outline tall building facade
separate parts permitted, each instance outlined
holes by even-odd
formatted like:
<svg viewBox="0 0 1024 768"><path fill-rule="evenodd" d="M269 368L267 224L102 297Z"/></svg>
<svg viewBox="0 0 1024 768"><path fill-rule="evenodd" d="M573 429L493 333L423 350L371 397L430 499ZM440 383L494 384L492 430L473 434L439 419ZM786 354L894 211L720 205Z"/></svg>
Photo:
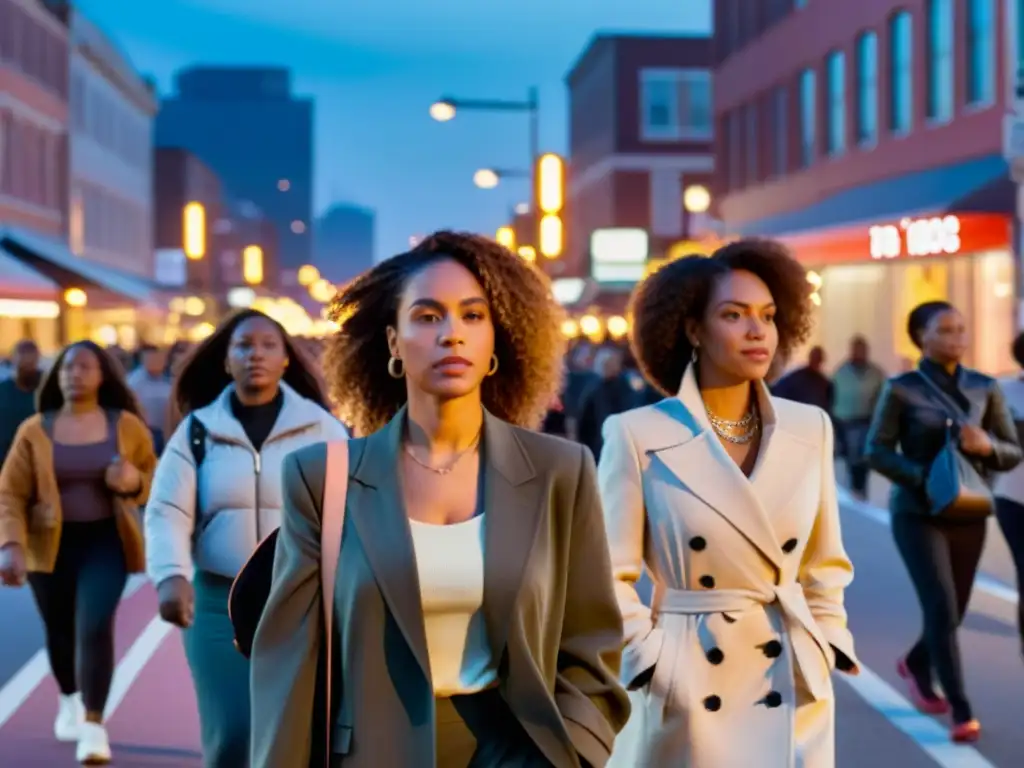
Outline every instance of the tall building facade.
<svg viewBox="0 0 1024 768"><path fill-rule="evenodd" d="M717 1L715 24L716 203L718 214L731 234L769 235L787 242L807 268L820 307L815 339L835 361L843 357L852 334L867 336L880 363L894 372L918 356L905 331L907 312L921 301L944 298L959 306L971 323L970 365L996 374L1013 368L1009 350L1016 323L1016 283L1012 228L1015 198L1002 155L1002 121L1006 106L1004 60L1005 4L996 0L886 0L856 3Z"/></svg>
<svg viewBox="0 0 1024 768"><path fill-rule="evenodd" d="M313 263L323 277L336 284L344 283L373 266L375 257L375 211L350 204L335 204L316 219L314 230L314 256Z"/></svg>
<svg viewBox="0 0 1024 768"><path fill-rule="evenodd" d="M153 225L153 121L158 104L150 84L140 76L104 33L81 13L65 5L70 41L69 141L70 145L68 238L72 252L90 262L151 278L154 273Z"/></svg>
<svg viewBox="0 0 1024 768"><path fill-rule="evenodd" d="M566 254L560 278L585 279L601 293L619 294L621 306L629 289L644 273L646 259L687 235L687 220L683 206L683 190L691 185L709 185L714 167L711 76L712 40L707 36L645 36L600 34L592 40L566 77L569 93L570 132ZM629 230L629 234L600 234L601 246L595 251L594 233L610 229Z"/></svg>
<svg viewBox="0 0 1024 768"><path fill-rule="evenodd" d="M312 259L313 137L313 101L293 95L290 71L281 68L197 67L181 71L176 78L176 94L163 100L156 122L156 145L186 149L205 163L221 180L230 198L252 201L276 227L281 269L292 273Z"/></svg>

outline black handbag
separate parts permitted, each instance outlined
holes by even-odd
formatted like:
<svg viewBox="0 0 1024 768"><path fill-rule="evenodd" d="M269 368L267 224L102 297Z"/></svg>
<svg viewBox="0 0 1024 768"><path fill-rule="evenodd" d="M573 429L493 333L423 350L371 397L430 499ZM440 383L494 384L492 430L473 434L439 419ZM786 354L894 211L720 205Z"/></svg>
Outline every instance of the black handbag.
<svg viewBox="0 0 1024 768"><path fill-rule="evenodd" d="M925 481L925 492L929 502L929 512L931 516L945 519L963 521L982 519L993 513L994 499L989 484L970 460L959 448L955 428L960 426L969 416L957 403L923 373L917 373L938 396L947 412L945 444L930 466Z"/></svg>

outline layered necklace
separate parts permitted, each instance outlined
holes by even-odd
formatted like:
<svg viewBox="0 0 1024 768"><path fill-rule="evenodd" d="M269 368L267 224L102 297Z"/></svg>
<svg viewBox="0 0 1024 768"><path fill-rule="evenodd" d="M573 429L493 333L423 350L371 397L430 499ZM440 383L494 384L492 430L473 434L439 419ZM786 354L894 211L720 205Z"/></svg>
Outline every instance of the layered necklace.
<svg viewBox="0 0 1024 768"><path fill-rule="evenodd" d="M416 464L438 475L446 475L450 473L461 460L465 456L476 448L481 440L482 428L471 443L465 448L457 453L447 462L440 466L435 466L423 461L416 456L407 442L404 447L407 454Z"/></svg>
<svg viewBox="0 0 1024 768"><path fill-rule="evenodd" d="M729 420L720 418L706 408L706 412L715 433L722 439L732 443L742 445L751 442L757 435L760 429L760 421L756 407L752 399L750 410L739 420Z"/></svg>

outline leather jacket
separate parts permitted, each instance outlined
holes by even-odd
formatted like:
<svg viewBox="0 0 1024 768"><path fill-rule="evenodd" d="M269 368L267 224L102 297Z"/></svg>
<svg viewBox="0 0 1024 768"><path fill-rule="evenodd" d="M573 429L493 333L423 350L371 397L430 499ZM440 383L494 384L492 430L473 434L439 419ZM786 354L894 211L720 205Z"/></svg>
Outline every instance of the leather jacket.
<svg viewBox="0 0 1024 768"><path fill-rule="evenodd" d="M929 467L946 444L948 420L953 419L952 438L958 439L956 421L980 427L988 433L993 445L990 456L968 456L983 478L990 479L994 472L1008 471L1022 461L1022 454L1015 425L997 381L979 372L961 367L952 375L940 366L924 359L918 369L889 379L883 389L876 407L867 439L866 459L870 467L893 482L889 508L894 513L928 513L929 506L924 487ZM959 404L962 411L953 412L953 407Z"/></svg>

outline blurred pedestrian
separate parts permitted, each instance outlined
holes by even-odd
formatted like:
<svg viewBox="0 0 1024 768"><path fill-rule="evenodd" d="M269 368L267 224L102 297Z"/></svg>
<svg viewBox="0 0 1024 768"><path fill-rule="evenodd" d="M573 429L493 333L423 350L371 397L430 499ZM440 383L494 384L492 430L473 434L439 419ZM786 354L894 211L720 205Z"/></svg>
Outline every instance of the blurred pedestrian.
<svg viewBox="0 0 1024 768"><path fill-rule="evenodd" d="M870 360L868 343L864 337L857 335L851 340L849 358L840 365L833 375L833 413L840 438L841 451L845 459L849 478L850 491L864 501L867 497L869 469L864 456L867 433L875 406L886 379L884 371Z"/></svg>
<svg viewBox="0 0 1024 768"><path fill-rule="evenodd" d="M598 378L594 368L596 349L595 345L587 339L581 338L573 341L566 356L567 368L562 390L561 400L565 415L567 436L571 439L578 440L578 416L583 394L594 380Z"/></svg>
<svg viewBox="0 0 1024 768"><path fill-rule="evenodd" d="M154 446L158 456L162 453L164 447L170 401L172 381L167 371L167 355L164 350L154 345L146 344L139 349L139 365L127 376L127 382L134 392L139 401L146 422L153 436Z"/></svg>
<svg viewBox="0 0 1024 768"><path fill-rule="evenodd" d="M485 237L437 232L411 251L378 264L341 291L333 312L347 318L327 350L326 365L334 396L364 436L349 443L351 472L335 602L337 659L332 689L341 691L335 722L320 719L323 685L319 531L327 454L323 446L294 453L285 466L285 490L289 499L277 549L274 585L257 630L252 655L253 768L323 765L326 734L345 768L569 768L603 766L628 712L626 696L616 679L621 649L621 623L615 603L592 459L584 448L534 431L558 388L562 359L561 313L543 279L517 256Z"/></svg>
<svg viewBox="0 0 1024 768"><path fill-rule="evenodd" d="M923 634L898 664L899 673L907 682L914 704L928 714L952 713L951 738L957 742L975 742L982 731L967 697L957 636L968 605L985 540L986 518L994 506L988 482L993 472L1010 470L1022 461L1015 426L997 381L961 364L967 349L967 330L962 313L945 301L930 301L917 306L908 317L908 334L923 356L916 370L889 379L880 396L868 435L866 455L870 467L893 482L890 506L893 538L914 586L922 614ZM933 670L946 696L942 697L933 686ZM948 494L953 503L937 501Z"/></svg>
<svg viewBox="0 0 1024 768"><path fill-rule="evenodd" d="M147 572L157 588L161 617L185 630L184 645L197 696L205 768L244 768L248 763L250 732L249 701L249 663L233 646L233 631L228 614L228 595L234 578L260 541L280 525L282 510L281 469L286 455L305 446L347 436L344 427L333 417L311 362L277 322L256 310L246 310L233 315L197 347L177 376L173 398L183 416L159 464L146 514Z"/></svg>
<svg viewBox="0 0 1024 768"><path fill-rule="evenodd" d="M809 351L807 364L784 375L771 389L773 396L819 407L831 416L834 402L834 389L832 381L824 371L825 353L823 347L815 346Z"/></svg>
<svg viewBox="0 0 1024 768"><path fill-rule="evenodd" d="M608 417L636 407L640 400L639 394L634 388L630 377L624 370L625 352L618 344L606 344L598 349L594 359L594 376L580 396L576 417L576 439L591 450L596 460L600 459L603 444L602 427Z"/></svg>
<svg viewBox="0 0 1024 768"><path fill-rule="evenodd" d="M854 572L843 545L834 476L832 423L822 409L772 396L764 383L776 355L784 358L809 335L812 320L804 267L772 241L739 240L708 256L678 259L649 276L633 293L633 348L645 374L669 399L608 418L598 473L626 639L621 678L632 692L633 716L618 742L609 767L651 766L832 768L835 764L835 697L830 676L833 669L855 674L858 664L842 598ZM635 586L645 571L655 583L650 608L641 601Z"/></svg>
<svg viewBox="0 0 1024 768"><path fill-rule="evenodd" d="M22 423L0 474L0 577L7 586L18 586L26 577L43 620L48 658L61 695L53 731L59 741L77 741L77 759L84 764L105 764L111 760L111 749L103 718L115 667L114 618L129 574L144 570L143 538L138 510L146 501L156 460L149 431L140 417L138 405L112 355L93 343L84 340L63 349L39 388L39 414Z"/></svg>
<svg viewBox="0 0 1024 768"><path fill-rule="evenodd" d="M40 357L37 345L32 340L22 340L15 345L11 358L13 372L11 377L0 381L0 465L4 461L13 443L16 432L22 423L36 412L36 391L42 379L40 368Z"/></svg>
<svg viewBox="0 0 1024 768"><path fill-rule="evenodd" d="M997 518L1011 553L1016 570L1018 590L1018 625L1021 641L1022 654L1024 651L1024 603L1020 596L1024 591L1024 462L997 478L994 488ZM1024 441L1024 376L1019 375L1003 380L1000 384L1017 430L1018 442ZM1013 356L1018 365L1024 370L1024 333L1017 335L1012 347Z"/></svg>

